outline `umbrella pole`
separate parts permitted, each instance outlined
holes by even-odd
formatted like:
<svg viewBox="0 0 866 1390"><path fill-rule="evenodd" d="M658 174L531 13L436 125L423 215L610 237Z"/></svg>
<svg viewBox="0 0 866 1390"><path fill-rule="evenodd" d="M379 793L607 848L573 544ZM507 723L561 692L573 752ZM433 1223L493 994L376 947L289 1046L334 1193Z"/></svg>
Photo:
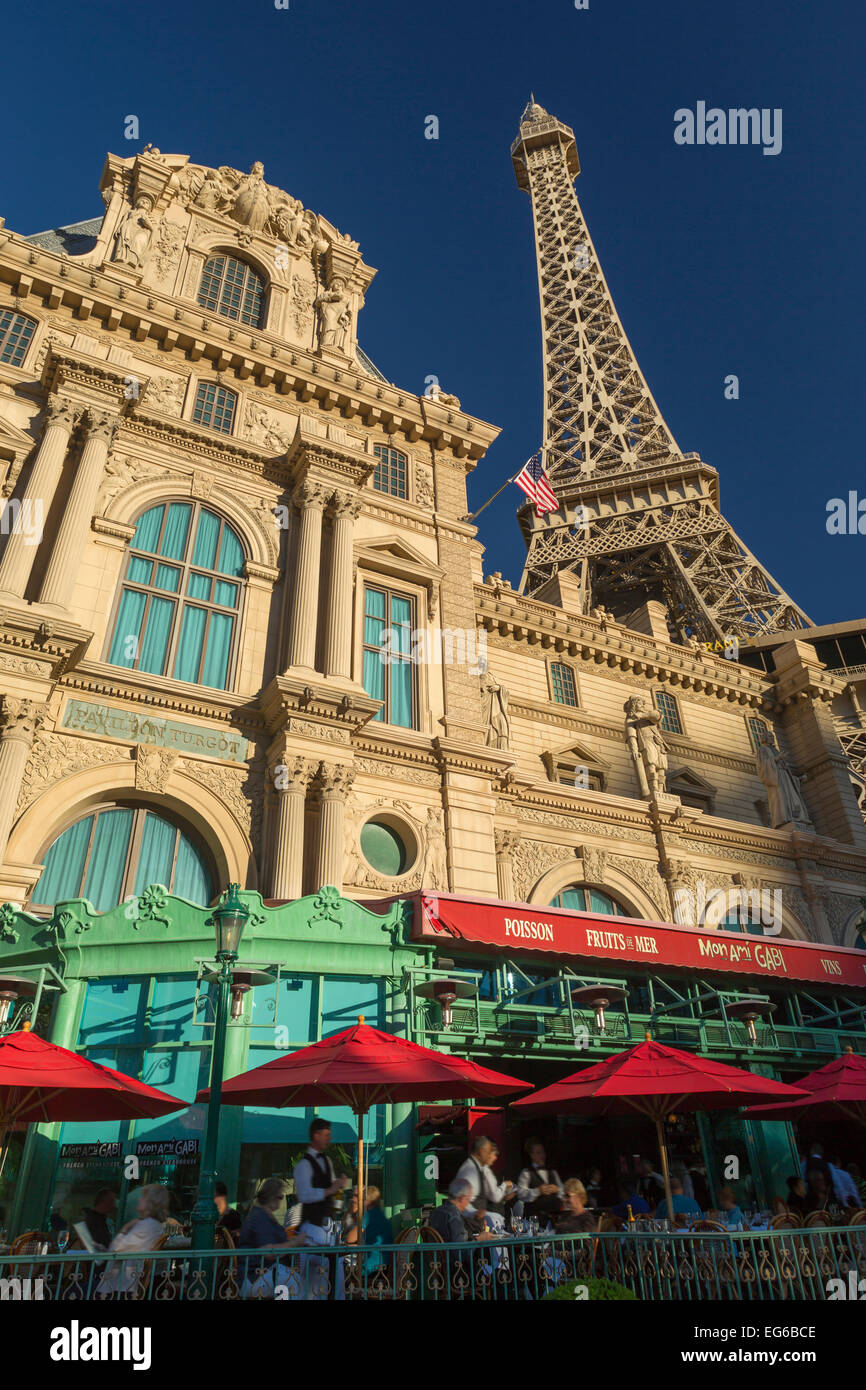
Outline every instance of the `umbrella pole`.
<svg viewBox="0 0 866 1390"><path fill-rule="evenodd" d="M365 1189L364 1174L364 1139L363 1135L364 1121L364 1112L359 1110L357 1114L358 1128L358 1157L357 1161L358 1171L358 1245L363 1244L364 1205L364 1193Z"/></svg>
<svg viewBox="0 0 866 1390"><path fill-rule="evenodd" d="M673 1208L667 1152L663 1121L660 1117L656 1117L656 1130L664 1181L668 1215L668 1220L673 1221Z"/></svg>

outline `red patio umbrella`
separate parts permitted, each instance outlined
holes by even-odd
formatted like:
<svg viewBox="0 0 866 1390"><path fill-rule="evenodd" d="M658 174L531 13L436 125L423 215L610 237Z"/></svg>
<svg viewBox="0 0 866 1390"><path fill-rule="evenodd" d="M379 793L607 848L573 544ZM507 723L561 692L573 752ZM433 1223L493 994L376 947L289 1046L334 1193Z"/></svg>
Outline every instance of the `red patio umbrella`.
<svg viewBox="0 0 866 1390"><path fill-rule="evenodd" d="M0 1037L0 1150L5 1150L7 1135L15 1126L44 1121L92 1121L160 1116L185 1107L188 1103L66 1049L46 1041L29 1031L15 1031Z"/></svg>
<svg viewBox="0 0 866 1390"><path fill-rule="evenodd" d="M222 1102L234 1105L256 1105L277 1108L314 1105L327 1101L352 1108L358 1120L359 1222L363 1225L363 1117L370 1107L381 1103L444 1100L465 1097L497 1097L529 1087L528 1083L485 1068L469 1060L435 1051L366 1025L361 1015L355 1026L223 1082ZM209 1091L201 1090L196 1101L206 1101Z"/></svg>
<svg viewBox="0 0 866 1390"><path fill-rule="evenodd" d="M833 1120L844 1114L866 1128L866 1057L855 1055L849 1047L844 1054L822 1067L798 1079L797 1086L807 1093L799 1100L750 1107L745 1113L747 1117L759 1120L795 1120L799 1118L813 1118L819 1120Z"/></svg>
<svg viewBox="0 0 866 1390"><path fill-rule="evenodd" d="M669 1218L674 1214L664 1133L664 1119L671 1112L737 1108L756 1098L794 1098L804 1094L794 1088L737 1068L654 1042L648 1032L645 1042L569 1076L513 1104L512 1109L529 1112L578 1113L597 1115L630 1115L639 1112L655 1122L665 1186Z"/></svg>

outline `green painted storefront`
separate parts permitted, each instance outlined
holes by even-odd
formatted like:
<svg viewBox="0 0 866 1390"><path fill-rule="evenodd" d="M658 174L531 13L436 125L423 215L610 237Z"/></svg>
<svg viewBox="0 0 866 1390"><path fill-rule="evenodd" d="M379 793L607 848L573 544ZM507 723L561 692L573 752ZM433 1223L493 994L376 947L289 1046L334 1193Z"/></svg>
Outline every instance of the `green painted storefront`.
<svg viewBox="0 0 866 1390"><path fill-rule="evenodd" d="M647 1025L659 1039L776 1076L806 1072L848 1047L866 1053L864 1006L830 992L776 987L777 1017L753 1043L714 1016L711 994L726 986L637 968L601 974L600 962L544 961L528 952L461 955L456 965L477 988L474 997L459 1002L450 1033L443 1031L437 1004L415 992L437 969L437 947L413 938L413 902L406 898L379 905L377 913L325 886L319 893L284 905L267 907L257 892L241 893L250 912L241 947L241 963L269 971L276 979L247 993L242 1016L228 1027L227 1077L347 1027L362 1013L368 1023L429 1046L457 1050L538 1085L642 1039ZM44 985L33 1022L40 1034L186 1099L207 1084L213 1019L205 973L212 963L214 946L211 912L154 886L101 914L83 900L59 903L48 918L28 914L6 903L0 910L0 966L5 974L26 975ZM17 1159L17 1178L4 1196L7 1226L16 1231L42 1225L52 1207L80 1208L102 1184L125 1190L126 1156L138 1157L140 1179L172 1185L180 1211L191 1207L203 1138L204 1107L194 1106L159 1120L122 1124L32 1125ZM217 1168L232 1196L246 1202L261 1178L288 1170L293 1152L303 1145L312 1111L223 1108ZM698 1116L696 1132L709 1170L718 1172L725 1157L736 1154L758 1201L769 1202L797 1163L791 1127L722 1116ZM431 1198L434 1184L423 1176L415 1106L381 1106L370 1119L371 1179L382 1184L388 1208L395 1211ZM611 1013L604 1037L572 1006L572 986L601 978L627 986L628 1007ZM325 1106L337 1144L350 1151L356 1134L352 1113ZM102 1154L73 1149L86 1143L109 1146ZM586 1127L570 1131L572 1139L593 1139Z"/></svg>

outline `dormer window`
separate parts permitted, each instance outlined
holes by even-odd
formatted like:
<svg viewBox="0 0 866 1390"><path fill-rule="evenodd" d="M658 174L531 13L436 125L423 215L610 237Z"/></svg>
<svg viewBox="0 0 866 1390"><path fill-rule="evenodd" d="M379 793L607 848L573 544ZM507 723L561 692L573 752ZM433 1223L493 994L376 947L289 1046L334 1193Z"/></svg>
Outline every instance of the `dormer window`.
<svg viewBox="0 0 866 1390"><path fill-rule="evenodd" d="M372 477L372 487L376 490L392 496L404 499L408 497L408 459L406 454L388 445L378 444L373 447L377 462Z"/></svg>
<svg viewBox="0 0 866 1390"><path fill-rule="evenodd" d="M17 367L22 365L37 326L35 321L8 308L0 313L0 362Z"/></svg>
<svg viewBox="0 0 866 1390"><path fill-rule="evenodd" d="M219 315L254 328L262 328L265 287L264 282L250 265L224 253L211 256L205 265L200 284L198 302L201 307Z"/></svg>

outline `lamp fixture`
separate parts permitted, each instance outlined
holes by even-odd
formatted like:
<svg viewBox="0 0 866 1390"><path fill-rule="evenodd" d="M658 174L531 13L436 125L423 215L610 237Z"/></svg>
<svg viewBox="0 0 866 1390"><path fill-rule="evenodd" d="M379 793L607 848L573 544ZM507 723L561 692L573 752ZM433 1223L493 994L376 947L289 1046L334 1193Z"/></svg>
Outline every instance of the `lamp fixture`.
<svg viewBox="0 0 866 1390"><path fill-rule="evenodd" d="M612 1004L627 998L628 990L618 986L603 984L593 984L575 988L572 992L572 999L579 1004L587 1005L594 1010L597 1032L603 1035L606 1031L606 1009Z"/></svg>

